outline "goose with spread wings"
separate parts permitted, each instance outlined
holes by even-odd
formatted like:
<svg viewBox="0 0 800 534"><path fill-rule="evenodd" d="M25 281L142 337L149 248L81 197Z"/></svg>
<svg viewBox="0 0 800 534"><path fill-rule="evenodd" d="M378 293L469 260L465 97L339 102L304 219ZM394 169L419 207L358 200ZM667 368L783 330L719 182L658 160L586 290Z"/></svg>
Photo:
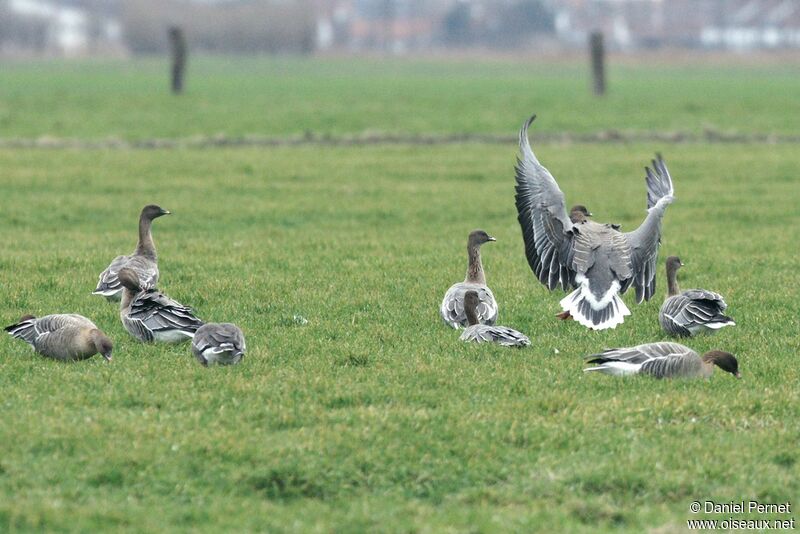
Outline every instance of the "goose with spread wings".
<svg viewBox="0 0 800 534"><path fill-rule="evenodd" d="M660 155L652 162L652 168L646 168L647 198L647 216L641 225L633 232L620 232L615 225L597 223L586 219L573 223L567 211L564 196L550 172L538 161L531 148L528 138L528 128L537 116L533 115L522 127L519 137L520 152L516 167L516 205L528 262L538 280L550 290L560 287L564 290L575 289L560 302L563 311L562 318L571 317L588 328L599 330L617 327L630 312L620 296L633 286L637 303L650 299L655 292L657 259L663 216L667 206L673 202L673 184L665 163Z"/></svg>

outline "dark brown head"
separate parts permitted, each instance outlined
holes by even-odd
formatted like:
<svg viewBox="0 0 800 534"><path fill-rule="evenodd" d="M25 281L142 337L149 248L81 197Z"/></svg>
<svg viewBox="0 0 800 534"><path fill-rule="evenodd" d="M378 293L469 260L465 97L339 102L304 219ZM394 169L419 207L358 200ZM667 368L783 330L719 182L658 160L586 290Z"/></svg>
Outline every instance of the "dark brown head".
<svg viewBox="0 0 800 534"><path fill-rule="evenodd" d="M724 371L732 374L737 378L741 378L738 368L738 362L734 355L727 352L717 350L713 350L703 354L703 360L714 364Z"/></svg>
<svg viewBox="0 0 800 534"><path fill-rule="evenodd" d="M141 290L140 282L137 274L132 270L128 268L123 268L117 273L117 277L122 286L132 291L137 292Z"/></svg>
<svg viewBox="0 0 800 534"><path fill-rule="evenodd" d="M171 214L171 212L162 208L157 205L148 205L143 208L141 213L140 218L152 221L154 219L162 216Z"/></svg>
<svg viewBox="0 0 800 534"><path fill-rule="evenodd" d="M465 315L467 316L468 324L471 326L479 323L477 310L480 303L480 300L477 292L473 290L465 292L464 299L464 305Z"/></svg>
<svg viewBox="0 0 800 534"><path fill-rule="evenodd" d="M680 258L676 256L671 256L666 259L666 266L668 271L672 271L677 272L678 269L684 265Z"/></svg>
<svg viewBox="0 0 800 534"><path fill-rule="evenodd" d="M483 243L495 241L497 240L493 237L489 236L485 231L481 230L475 230L469 234L468 245L471 246L481 246Z"/></svg>
<svg viewBox="0 0 800 534"><path fill-rule="evenodd" d="M592 213L583 205L576 205L571 208L570 213L570 220L575 224L586 221L590 217L592 217Z"/></svg>
<svg viewBox="0 0 800 534"><path fill-rule="evenodd" d="M113 345L110 339L101 331L97 329L93 329L91 332L91 338L98 353L100 354L108 361L112 361L112 355Z"/></svg>

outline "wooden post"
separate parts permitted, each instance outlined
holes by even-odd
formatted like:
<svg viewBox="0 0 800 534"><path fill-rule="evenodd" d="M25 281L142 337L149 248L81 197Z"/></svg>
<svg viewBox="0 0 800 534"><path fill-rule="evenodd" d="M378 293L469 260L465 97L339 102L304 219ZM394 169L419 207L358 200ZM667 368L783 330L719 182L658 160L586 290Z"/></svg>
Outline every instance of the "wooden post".
<svg viewBox="0 0 800 534"><path fill-rule="evenodd" d="M606 90L605 71L605 56L603 36L602 32L597 31L591 33L590 40L590 53L592 66L593 88L593 92L595 96L603 96Z"/></svg>
<svg viewBox="0 0 800 534"><path fill-rule="evenodd" d="M171 69L171 88L173 93L178 94L182 93L184 85L184 78L187 52L185 38L182 29L177 26L171 26L168 31L170 46L172 64Z"/></svg>

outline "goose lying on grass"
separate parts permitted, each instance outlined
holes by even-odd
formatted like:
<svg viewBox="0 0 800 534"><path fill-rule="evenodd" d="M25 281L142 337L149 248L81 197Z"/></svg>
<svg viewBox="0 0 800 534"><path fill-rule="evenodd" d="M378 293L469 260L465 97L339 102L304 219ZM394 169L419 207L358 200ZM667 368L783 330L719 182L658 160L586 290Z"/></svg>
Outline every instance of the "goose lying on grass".
<svg viewBox="0 0 800 534"><path fill-rule="evenodd" d="M709 333L714 332L726 326L732 326L736 323L729 317L723 314L727 306L722 296L714 292L702 289L692 289L681 292L677 280L677 272L683 264L677 256L670 256L666 262L666 268L668 284L668 295L660 310L659 321L664 331L671 335L684 337L693 336L699 333Z"/></svg>
<svg viewBox="0 0 800 534"><path fill-rule="evenodd" d="M514 346L519 347L531 345L528 337L521 333L508 327L487 325L479 323L477 311L480 301L478 293L473 290L468 290L464 296L464 307L467 318L469 324L460 337L462 341L479 343L488 342L496 343L505 346Z"/></svg>
<svg viewBox="0 0 800 534"><path fill-rule="evenodd" d="M653 162L653 170L646 168L648 214L637 230L624 233L617 231L614 225L596 223L585 219L577 223L572 222L566 211L564 196L550 172L539 163L530 146L527 131L535 115L522 126L519 138L520 152L516 167L516 205L529 265L539 281L551 290L559 287L576 289L560 302L563 311L562 318L572 317L586 327L598 330L617 327L630 312L620 297L633 285L638 303L650 299L655 291L657 256L661 230L661 223L666 207L673 202L673 184L667 168L660 156Z"/></svg>
<svg viewBox="0 0 800 534"><path fill-rule="evenodd" d="M148 289L156 286L159 278L156 249L151 232L152 221L156 218L170 214L170 212L156 205L148 205L143 208L139 220L139 238L137 247L131 256L118 256L111 263L100 275L98 284L93 294L104 296L109 300L119 301L122 293L122 287L118 279L118 272L123 268L128 268L134 271L137 275L143 288Z"/></svg>
<svg viewBox="0 0 800 534"><path fill-rule="evenodd" d="M122 268L117 275L124 289L121 302L120 315L123 324L127 331L135 338L144 342L154 342L177 343L193 338L197 330L203 325L202 321L195 316L190 308L186 307L162 293L156 289L143 289L140 285L135 272L127 268Z"/></svg>
<svg viewBox="0 0 800 534"><path fill-rule="evenodd" d="M440 311L441 316L446 324L456 329L467 325L467 319L464 309L464 296L467 291L473 290L478 293L479 303L477 309L478 322L485 324L494 324L497 318L498 306L494 297L487 285L481 260L480 249L481 245L488 242L496 241L494 237L489 236L484 230L476 230L470 233L468 240L468 266L464 282L457 283L450 287L446 293L441 304Z"/></svg>
<svg viewBox="0 0 800 534"><path fill-rule="evenodd" d="M731 353L715 350L708 352L701 356L691 349L683 345L670 342L657 342L626 348L611 349L586 357L588 364L600 364L595 367L584 368L585 373L594 371L617 376L624 376L640 374L647 375L657 378L709 378L712 374L715 365L724 371L732 374L737 378L741 378L738 368L738 361Z"/></svg>
<svg viewBox="0 0 800 534"><path fill-rule="evenodd" d="M246 348L244 336L240 328L230 323L206 323L197 330L192 341L192 352L200 363L205 366L212 364L228 365L237 364L242 360Z"/></svg>
<svg viewBox="0 0 800 534"><path fill-rule="evenodd" d="M30 315L22 317L18 323L4 328L9 334L30 344L35 351L46 357L62 361L74 361L87 359L94 355L99 353L109 362L112 358L113 343L92 321L78 314L54 314L38 318Z"/></svg>

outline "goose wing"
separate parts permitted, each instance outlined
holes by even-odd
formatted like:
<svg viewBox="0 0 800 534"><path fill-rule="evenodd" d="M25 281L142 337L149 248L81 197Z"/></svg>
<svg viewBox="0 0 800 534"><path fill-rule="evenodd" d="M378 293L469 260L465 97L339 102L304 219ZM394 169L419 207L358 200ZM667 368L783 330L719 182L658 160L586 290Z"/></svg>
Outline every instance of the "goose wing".
<svg viewBox="0 0 800 534"><path fill-rule="evenodd" d="M493 324L496 320L498 312L498 306L495 298L492 292L488 286L481 286L462 282L455 284L449 288L443 299L440 309L441 316L445 323L453 328L457 329L468 324L464 307L464 296L467 291L472 290L478 294L479 302L477 309L478 319L483 324Z"/></svg>
<svg viewBox="0 0 800 534"><path fill-rule="evenodd" d="M587 369L588 370L601 370L605 367L610 369L628 367L630 374L645 374L658 378L665 378L690 375L699 372L702 363L694 351L683 345L669 342L657 342L626 348L610 349L598 354L591 355L586 357L586 363L593 363L600 364L599 367Z"/></svg>
<svg viewBox="0 0 800 534"><path fill-rule="evenodd" d="M526 346L531 344L529 338L520 332L510 328L502 326L479 325L468 326L459 338L464 341L481 343L486 342L496 343L505 346Z"/></svg>
<svg viewBox="0 0 800 534"><path fill-rule="evenodd" d="M155 288L159 278L159 274L157 263L151 259L141 256L133 255L131 256L119 256L115 258L107 268L100 274L98 284L93 294L96 294L108 297L112 297L118 294L122 291L122 286L118 279L117 273L123 268L128 268L132 270L137 274L140 284L143 289Z"/></svg>
<svg viewBox="0 0 800 534"><path fill-rule="evenodd" d="M727 306L721 295L705 290L691 289L666 300L660 312L660 320L664 329L673 334L687 336L691 335L701 329L706 328L715 329L723 326L735 324L731 318L723 314Z"/></svg>
<svg viewBox="0 0 800 534"><path fill-rule="evenodd" d="M193 336L197 329L204 323L195 316L191 308L184 306L156 289L151 289L139 293L131 304L128 316L130 320L138 322L153 334L161 332L174 331L184 332Z"/></svg>
<svg viewBox="0 0 800 534"><path fill-rule="evenodd" d="M633 275L622 288L623 293L632 284L635 290L637 303L650 299L656 291L656 280L657 258L661 235L661 223L666 207L674 201L674 192L672 180L663 158L658 154L652 162L652 169L646 166L647 200L648 214L643 222L636 230L624 234L629 244L631 252L631 266Z"/></svg>
<svg viewBox="0 0 800 534"><path fill-rule="evenodd" d="M200 354L210 349L213 353L220 353L230 351L236 354L244 354L246 348L245 341L242 331L236 326L230 323L210 323L204 325L197 330L192 342L192 347Z"/></svg>
<svg viewBox="0 0 800 534"><path fill-rule="evenodd" d="M540 282L552 290L559 286L565 290L573 285L574 274L570 268L573 225L567 213L564 196L550 172L539 163L531 148L528 138L528 128L537 116L533 115L522 127L519 136L520 153L517 159L516 169L516 205L518 213L518 220L522 230L526 255L529 265Z"/></svg>

